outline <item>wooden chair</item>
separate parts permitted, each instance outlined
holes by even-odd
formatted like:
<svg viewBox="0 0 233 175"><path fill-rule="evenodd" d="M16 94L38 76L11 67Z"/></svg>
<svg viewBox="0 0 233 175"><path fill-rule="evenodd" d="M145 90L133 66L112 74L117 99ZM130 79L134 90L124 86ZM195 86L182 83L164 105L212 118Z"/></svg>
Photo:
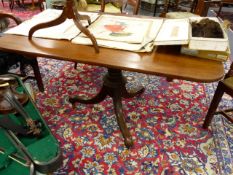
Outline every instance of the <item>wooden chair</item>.
<svg viewBox="0 0 233 175"><path fill-rule="evenodd" d="M20 62L20 67L21 75L26 76L25 66L28 65L30 65L32 68L34 72L34 76L36 77L27 76L27 78L35 78L37 82L38 88L39 90L43 92L44 90L43 82L41 76L38 64L37 58L32 56L30 57L16 53L11 53L0 51L1 54L2 52L2 55L7 55L8 58L15 57L10 60L12 60L11 63L7 62L12 65L13 64L17 64L15 63ZM17 25L21 23L21 20L13 15L9 13L0 12L0 19L4 19L9 18L15 21ZM0 59L2 59L3 62L4 60L7 57L3 58L5 57L1 58L1 56ZM2 67L1 69L3 69Z"/></svg>
<svg viewBox="0 0 233 175"><path fill-rule="evenodd" d="M167 3L165 6L164 10L161 14L160 16L162 17L171 18L183 18L193 16L207 16L208 10L210 6L211 3L213 3L213 1L199 0L194 0L192 4L189 12L185 11L177 6L177 9L173 12L168 12L169 5Z"/></svg>
<svg viewBox="0 0 233 175"><path fill-rule="evenodd" d="M222 8L224 4L229 4L233 5L233 0L223 0L219 1L219 9L217 15L218 16L222 15L221 14Z"/></svg>
<svg viewBox="0 0 233 175"><path fill-rule="evenodd" d="M125 0L127 1L121 0L74 0L75 6L76 6L75 8L80 11L97 11L111 13L122 13L124 9L128 6L131 6L133 10L133 14L138 14L140 4L140 0ZM49 8L62 9L66 2L65 0L46 0L47 7Z"/></svg>
<svg viewBox="0 0 233 175"><path fill-rule="evenodd" d="M101 0L100 2L100 6L99 8L101 12L114 13L123 13L123 11L127 6L131 6L132 7L132 11L134 15L137 15L139 10L140 2L140 0L126 0L124 3L124 0ZM91 9L90 7L92 6L93 8L92 4L88 4L87 7L87 11L96 11L96 9L95 8ZM114 8L109 5L114 4L112 5L116 7Z"/></svg>
<svg viewBox="0 0 233 175"><path fill-rule="evenodd" d="M232 62L230 69L226 75L225 76L223 80L219 81L218 85L212 100L210 105L204 122L203 127L203 128L207 129L211 122L211 121L215 114L221 114L225 117L231 122L233 123L233 118L230 117L227 113L233 111L233 107L232 109L229 109L215 112L224 94L225 93L233 97L233 64Z"/></svg>
<svg viewBox="0 0 233 175"><path fill-rule="evenodd" d="M165 10L166 7L166 11L167 10L171 8L177 8L179 0L155 0L154 9L153 16L156 16L157 10L157 8L163 8Z"/></svg>
<svg viewBox="0 0 233 175"><path fill-rule="evenodd" d="M142 0L127 0L126 5L125 3L125 7L126 9L127 5L129 5L133 7L133 14L136 15L138 14L141 1Z"/></svg>
<svg viewBox="0 0 233 175"><path fill-rule="evenodd" d="M23 1L21 3L20 0L8 0L9 2L9 7L11 11L13 10L15 2L19 7L24 7L25 6L24 1L25 0L21 0ZM44 7L43 6L43 1L45 0L38 0L39 7L41 11L42 11ZM32 9L35 8L35 4L34 0L32 0L32 8L31 6ZM4 8L4 0L1 0L3 6Z"/></svg>

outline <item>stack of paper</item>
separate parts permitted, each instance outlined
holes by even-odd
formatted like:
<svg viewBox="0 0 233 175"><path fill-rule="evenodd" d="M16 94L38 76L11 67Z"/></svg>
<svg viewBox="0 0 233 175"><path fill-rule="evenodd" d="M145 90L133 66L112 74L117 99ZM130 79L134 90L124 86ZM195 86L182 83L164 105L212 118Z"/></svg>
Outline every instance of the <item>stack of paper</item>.
<svg viewBox="0 0 233 175"><path fill-rule="evenodd" d="M101 15L95 22L88 27L90 31L95 37L99 46L107 47L111 48L141 52L148 52L152 50L154 46L154 40L163 22L163 19L158 19L138 18L122 16L106 15ZM91 45L92 43L90 39L86 37L82 32L81 34L73 39L71 43Z"/></svg>
<svg viewBox="0 0 233 175"><path fill-rule="evenodd" d="M65 39L70 40L75 37L80 33L80 31L75 25L72 19L65 19L67 20L58 25L52 27L41 29L37 31L33 34L33 37L37 37L55 39ZM48 9L44 11L35 16L29 20L25 21L19 25L5 32L7 34L14 34L28 36L30 29L34 26L38 24L48 22L57 18L61 15L62 11L63 10L50 9ZM90 13L80 12L81 15L89 15L92 22L99 16L97 13ZM81 21L82 25L86 26L88 25L88 21Z"/></svg>
<svg viewBox="0 0 233 175"><path fill-rule="evenodd" d="M189 19L187 18L185 19L165 19L163 24L155 40L155 45L179 45L188 44L189 40Z"/></svg>
<svg viewBox="0 0 233 175"><path fill-rule="evenodd" d="M181 53L184 54L198 57L203 58L219 61L227 61L229 58L230 54L230 50L229 48L225 51L221 51L201 50L191 49L186 46L182 46L181 49Z"/></svg>

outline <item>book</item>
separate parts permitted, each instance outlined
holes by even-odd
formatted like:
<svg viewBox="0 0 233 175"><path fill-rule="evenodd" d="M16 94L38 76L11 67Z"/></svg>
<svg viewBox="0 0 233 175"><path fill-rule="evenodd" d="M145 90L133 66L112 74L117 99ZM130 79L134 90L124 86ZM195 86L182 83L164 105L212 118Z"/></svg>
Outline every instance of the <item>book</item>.
<svg viewBox="0 0 233 175"><path fill-rule="evenodd" d="M183 19L165 19L154 42L156 46L157 45L181 45L188 44L189 40L189 19L187 18Z"/></svg>
<svg viewBox="0 0 233 175"><path fill-rule="evenodd" d="M184 54L193 56L203 58L219 61L223 62L228 60L230 55L230 51L229 47L226 51L222 51L200 50L191 49L186 46L182 46L181 49L181 53Z"/></svg>

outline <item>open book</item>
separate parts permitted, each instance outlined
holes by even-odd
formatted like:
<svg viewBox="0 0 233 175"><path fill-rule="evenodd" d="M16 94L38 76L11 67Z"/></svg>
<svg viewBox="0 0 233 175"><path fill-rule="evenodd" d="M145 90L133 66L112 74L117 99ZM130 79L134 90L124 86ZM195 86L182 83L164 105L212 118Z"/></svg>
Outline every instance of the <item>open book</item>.
<svg viewBox="0 0 233 175"><path fill-rule="evenodd" d="M55 39L65 39L70 40L76 36L80 33L80 31L75 25L72 19L65 19L67 20L58 25L52 27L41 29L37 31L33 34L33 37L37 37ZM30 29L34 26L38 24L47 22L53 20L57 18L61 15L62 11L62 10L51 9L47 9L37 15L15 27L5 32L7 34L14 34L19 35L28 36ZM84 14L90 16L92 22L96 20L96 19L99 15L96 13L84 12L80 12L80 14ZM88 24L89 23L85 20L81 21L81 22L83 26L87 26Z"/></svg>

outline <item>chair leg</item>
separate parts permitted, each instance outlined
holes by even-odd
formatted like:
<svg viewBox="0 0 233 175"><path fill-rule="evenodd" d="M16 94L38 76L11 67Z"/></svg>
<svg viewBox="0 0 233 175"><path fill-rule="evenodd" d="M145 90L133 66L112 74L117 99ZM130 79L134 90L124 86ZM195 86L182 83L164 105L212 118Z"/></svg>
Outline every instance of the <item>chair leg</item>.
<svg viewBox="0 0 233 175"><path fill-rule="evenodd" d="M12 11L14 7L14 0L10 0L9 3L10 1L9 6L10 10Z"/></svg>
<svg viewBox="0 0 233 175"><path fill-rule="evenodd" d="M20 71L22 75L22 76L26 76L25 68L26 66L24 62L20 62Z"/></svg>
<svg viewBox="0 0 233 175"><path fill-rule="evenodd" d="M25 8L24 0L22 0L22 7Z"/></svg>
<svg viewBox="0 0 233 175"><path fill-rule="evenodd" d="M32 64L31 65L33 69L35 77L35 79L36 79L39 90L42 92L44 91L44 87L41 75L39 68L37 59L35 58L36 59L32 59L31 62Z"/></svg>
<svg viewBox="0 0 233 175"><path fill-rule="evenodd" d="M38 0L38 2L40 10L41 11L45 10L45 8L43 4L44 0Z"/></svg>
<svg viewBox="0 0 233 175"><path fill-rule="evenodd" d="M77 69L77 62L74 62L74 69Z"/></svg>
<svg viewBox="0 0 233 175"><path fill-rule="evenodd" d="M173 78L171 78L167 77L166 80L168 82L172 82L173 80Z"/></svg>
<svg viewBox="0 0 233 175"><path fill-rule="evenodd" d="M154 6L155 4L153 16L156 16L157 8L158 0L155 0L155 3Z"/></svg>
<svg viewBox="0 0 233 175"><path fill-rule="evenodd" d="M17 4L20 8L21 5L20 0L15 0L16 6Z"/></svg>
<svg viewBox="0 0 233 175"><path fill-rule="evenodd" d="M224 89L222 82L220 81L218 85L213 98L210 105L206 116L205 119L203 126L204 129L207 129L210 124L215 112L224 93L223 87Z"/></svg>
<svg viewBox="0 0 233 175"><path fill-rule="evenodd" d="M224 3L220 2L220 6L217 14L217 17L219 17L222 9L223 4Z"/></svg>
<svg viewBox="0 0 233 175"><path fill-rule="evenodd" d="M2 4L4 8L4 0L2 0Z"/></svg>

